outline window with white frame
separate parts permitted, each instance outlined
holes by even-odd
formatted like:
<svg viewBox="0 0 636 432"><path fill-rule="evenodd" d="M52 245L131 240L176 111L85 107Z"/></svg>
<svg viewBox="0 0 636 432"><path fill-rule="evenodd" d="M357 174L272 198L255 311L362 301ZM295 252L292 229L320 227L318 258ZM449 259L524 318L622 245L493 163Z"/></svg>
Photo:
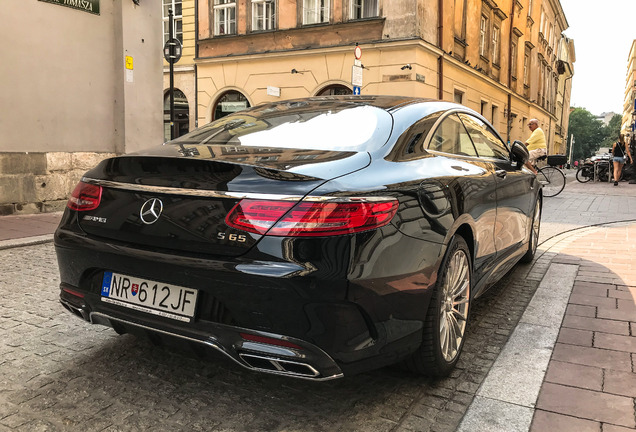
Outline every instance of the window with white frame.
<svg viewBox="0 0 636 432"><path fill-rule="evenodd" d="M378 0L351 0L351 20L375 17L379 15L378 6Z"/></svg>
<svg viewBox="0 0 636 432"><path fill-rule="evenodd" d="M492 37L492 62L495 66L499 64L500 37L500 29L497 25L493 26Z"/></svg>
<svg viewBox="0 0 636 432"><path fill-rule="evenodd" d="M169 38L169 10L173 10L173 37L178 39L183 45L182 17L182 0L163 0L163 25L164 45Z"/></svg>
<svg viewBox="0 0 636 432"><path fill-rule="evenodd" d="M252 31L271 30L275 29L275 0L252 0Z"/></svg>
<svg viewBox="0 0 636 432"><path fill-rule="evenodd" d="M487 51L487 44L488 22L488 18L482 14L480 22L480 32L479 49L479 53L482 57L486 55Z"/></svg>
<svg viewBox="0 0 636 432"><path fill-rule="evenodd" d="M221 35L236 34L236 0L214 0L214 35Z"/></svg>
<svg viewBox="0 0 636 432"><path fill-rule="evenodd" d="M303 0L303 24L311 24L324 23L329 22L330 8L329 6L330 0Z"/></svg>

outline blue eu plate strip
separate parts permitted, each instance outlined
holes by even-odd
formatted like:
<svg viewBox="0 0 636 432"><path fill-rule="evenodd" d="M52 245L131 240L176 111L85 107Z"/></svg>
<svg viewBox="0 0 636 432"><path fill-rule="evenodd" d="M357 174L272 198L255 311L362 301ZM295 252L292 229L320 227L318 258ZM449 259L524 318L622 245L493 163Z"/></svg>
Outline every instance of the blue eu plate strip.
<svg viewBox="0 0 636 432"><path fill-rule="evenodd" d="M103 273L105 274L104 275L101 292L102 296L108 297L109 295L112 277L112 272L107 271Z"/></svg>

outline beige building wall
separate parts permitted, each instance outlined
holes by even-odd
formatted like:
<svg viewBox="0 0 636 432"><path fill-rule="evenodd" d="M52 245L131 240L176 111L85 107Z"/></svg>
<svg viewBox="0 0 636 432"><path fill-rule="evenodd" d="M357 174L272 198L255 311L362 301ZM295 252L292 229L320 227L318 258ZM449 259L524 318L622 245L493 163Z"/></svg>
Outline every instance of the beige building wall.
<svg viewBox="0 0 636 432"><path fill-rule="evenodd" d="M633 126L636 119L634 116L636 113L636 38L632 44L628 57L624 103L622 119L621 131L630 137L632 142L634 142L634 137Z"/></svg>
<svg viewBox="0 0 636 432"><path fill-rule="evenodd" d="M333 1L329 24L302 26L302 1L278 0L277 31L250 32L248 0L237 0L237 35L214 36L213 0L198 0L199 34L199 57L195 60L198 70L198 116L200 125L210 121L218 99L230 90L242 93L251 105L273 100L313 96L329 85L339 84L351 89L351 71L354 61L353 48L357 42L362 49L363 79L362 94L395 94L458 101L484 115L505 138L525 140L529 135L527 120L537 118L546 135L550 153L564 153L567 116L562 114L569 109L573 55L560 58L569 51L559 49L567 24L560 3L554 0L379 0L378 17L358 21L349 19L350 4L348 0ZM485 33L485 52L480 52L481 26L482 15L490 25ZM267 86L280 89L280 96L267 95ZM494 25L498 28L498 50L494 48ZM529 59L524 68L524 57L527 51ZM569 65L564 69L558 66L564 63Z"/></svg>
<svg viewBox="0 0 636 432"><path fill-rule="evenodd" d="M0 27L0 38L11 43L5 47L0 65L0 75L4 83L0 105L0 214L54 210L62 208L80 173L105 157L161 143L161 62L156 50L161 46L160 3L142 2L140 7L131 2L100 0L100 15L42 1L7 1L2 3L3 23ZM126 69L125 56L132 57L132 69Z"/></svg>

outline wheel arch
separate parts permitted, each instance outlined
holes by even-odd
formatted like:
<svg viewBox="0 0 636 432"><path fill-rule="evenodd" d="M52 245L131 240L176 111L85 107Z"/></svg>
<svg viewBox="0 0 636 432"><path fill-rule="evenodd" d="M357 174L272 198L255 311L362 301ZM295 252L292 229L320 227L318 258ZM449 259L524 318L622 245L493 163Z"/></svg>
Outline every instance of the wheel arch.
<svg viewBox="0 0 636 432"><path fill-rule="evenodd" d="M472 266L474 264L475 248L475 244L473 231L470 225L466 223L461 224L456 230L454 234L459 235L464 239L469 249L470 255L471 253L470 260Z"/></svg>

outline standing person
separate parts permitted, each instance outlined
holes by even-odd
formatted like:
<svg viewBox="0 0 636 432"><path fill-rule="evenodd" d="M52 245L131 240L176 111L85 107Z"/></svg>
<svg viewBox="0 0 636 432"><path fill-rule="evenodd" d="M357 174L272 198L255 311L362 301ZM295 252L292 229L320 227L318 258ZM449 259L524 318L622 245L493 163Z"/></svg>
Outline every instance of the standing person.
<svg viewBox="0 0 636 432"><path fill-rule="evenodd" d="M532 133L525 143L530 155L529 159L525 166L529 169L536 175L537 171L534 167L538 158L547 154L547 149L545 135L541 128L539 127L537 119L532 119L528 121L528 126Z"/></svg>
<svg viewBox="0 0 636 432"><path fill-rule="evenodd" d="M614 171L613 169L614 177L614 186L618 186L618 181L621 177L622 169L626 161L626 158L632 159L630 151L629 146L626 146L624 134L619 134L619 140L613 144L612 150Z"/></svg>

